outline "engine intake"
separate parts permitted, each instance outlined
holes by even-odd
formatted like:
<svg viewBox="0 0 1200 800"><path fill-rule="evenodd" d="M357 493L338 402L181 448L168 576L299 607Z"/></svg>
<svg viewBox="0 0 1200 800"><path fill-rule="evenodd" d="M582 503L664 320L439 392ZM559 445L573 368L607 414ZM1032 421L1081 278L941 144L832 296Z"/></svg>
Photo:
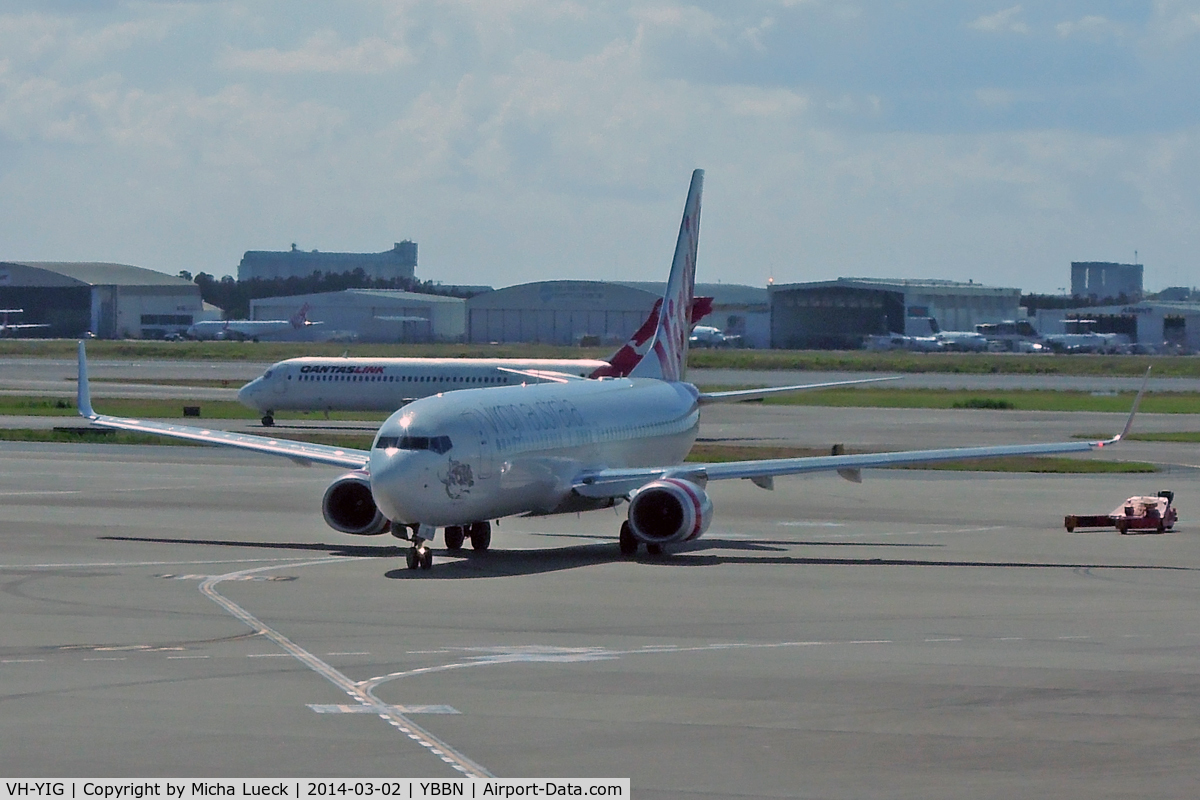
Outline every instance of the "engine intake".
<svg viewBox="0 0 1200 800"><path fill-rule="evenodd" d="M388 529L389 523L377 507L372 496L369 475L365 472L352 472L343 476L328 487L322 501L322 513L327 524L337 531L355 535L380 535Z"/></svg>
<svg viewBox="0 0 1200 800"><path fill-rule="evenodd" d="M634 494L630 501L628 516L631 530L636 538L646 544L667 544L688 541L698 538L708 529L712 518L712 504L704 489L692 482L674 478L664 478L645 485Z"/></svg>

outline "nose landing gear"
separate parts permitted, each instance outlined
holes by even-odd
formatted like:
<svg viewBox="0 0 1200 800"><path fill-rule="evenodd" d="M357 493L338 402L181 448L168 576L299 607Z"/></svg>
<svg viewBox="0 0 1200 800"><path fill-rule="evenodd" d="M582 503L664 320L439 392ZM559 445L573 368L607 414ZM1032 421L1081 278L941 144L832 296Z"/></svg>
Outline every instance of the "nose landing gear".
<svg viewBox="0 0 1200 800"><path fill-rule="evenodd" d="M423 525L416 525L410 526L392 521L391 528L392 536L412 542L406 554L406 567L411 570L422 569L427 570L431 569L433 562L433 553L426 543L432 539L435 531L431 526Z"/></svg>
<svg viewBox="0 0 1200 800"><path fill-rule="evenodd" d="M263 427L270 427L274 425L274 418L272 412L267 412L261 419L261 423Z"/></svg>

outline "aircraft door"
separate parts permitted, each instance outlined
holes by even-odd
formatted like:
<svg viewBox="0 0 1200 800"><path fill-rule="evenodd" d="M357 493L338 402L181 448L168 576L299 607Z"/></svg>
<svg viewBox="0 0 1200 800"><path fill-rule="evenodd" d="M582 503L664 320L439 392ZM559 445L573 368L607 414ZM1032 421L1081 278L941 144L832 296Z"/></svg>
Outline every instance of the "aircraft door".
<svg viewBox="0 0 1200 800"><path fill-rule="evenodd" d="M272 380L269 381L269 388L273 394L279 396L285 394L289 387L289 381L294 380L291 366L275 367L275 373Z"/></svg>
<svg viewBox="0 0 1200 800"><path fill-rule="evenodd" d="M494 475L495 438L489 426L481 415L474 412L464 412L463 417L472 438L467 447L470 458L478 465L477 478L481 480L488 480Z"/></svg>

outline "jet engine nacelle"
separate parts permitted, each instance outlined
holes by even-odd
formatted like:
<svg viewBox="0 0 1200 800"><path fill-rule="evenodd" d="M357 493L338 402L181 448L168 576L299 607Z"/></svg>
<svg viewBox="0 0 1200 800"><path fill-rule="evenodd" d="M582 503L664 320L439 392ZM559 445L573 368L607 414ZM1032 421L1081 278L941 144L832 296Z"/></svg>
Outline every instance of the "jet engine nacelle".
<svg viewBox="0 0 1200 800"><path fill-rule="evenodd" d="M322 513L328 525L338 531L355 535L376 535L384 533L389 528L389 522L377 508L372 495L369 475L365 472L357 471L346 474L329 486L322 499Z"/></svg>
<svg viewBox="0 0 1200 800"><path fill-rule="evenodd" d="M704 489L692 482L674 478L665 478L647 484L639 489L630 499L628 517L631 530L636 538L646 544L669 544L692 540L700 537L708 528L712 519L712 504Z"/></svg>

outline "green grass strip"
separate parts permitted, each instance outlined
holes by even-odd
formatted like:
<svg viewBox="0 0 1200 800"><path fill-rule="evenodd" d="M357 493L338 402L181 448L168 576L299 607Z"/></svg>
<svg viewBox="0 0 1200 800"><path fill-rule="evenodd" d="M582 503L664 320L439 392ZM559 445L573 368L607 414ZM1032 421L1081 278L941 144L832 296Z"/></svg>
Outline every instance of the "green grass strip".
<svg viewBox="0 0 1200 800"><path fill-rule="evenodd" d="M1032 355L980 353L916 353L902 352L691 349L688 364L694 368L984 374L1030 374L1096 376L1141 376L1151 363L1156 377L1200 378L1200 356L1064 355ZM88 343L88 352L94 359L141 359L272 362L302 356L399 357L607 358L615 347L586 348L529 344L385 344L277 342L182 342L93 340ZM0 357L75 358L75 340L33 340L12 339L0 341Z"/></svg>
<svg viewBox="0 0 1200 800"><path fill-rule="evenodd" d="M1049 390L971 390L880 388L848 388L816 390L769 397L764 403L772 405L843 407L954 409L978 409L982 414L990 410L1015 410L1069 412L1110 412L1129 413L1136 393L1094 394L1089 392ZM1142 413L1200 413L1200 393L1186 392L1155 392L1146 394L1140 407ZM735 388L708 386L703 391L717 391Z"/></svg>
<svg viewBox="0 0 1200 800"><path fill-rule="evenodd" d="M62 430L58 429L0 429L0 441L67 443L161 445L196 446L200 447L219 446L155 435L107 429L81 427L77 429ZM374 434L289 431L285 439L363 450L369 449L374 439Z"/></svg>

